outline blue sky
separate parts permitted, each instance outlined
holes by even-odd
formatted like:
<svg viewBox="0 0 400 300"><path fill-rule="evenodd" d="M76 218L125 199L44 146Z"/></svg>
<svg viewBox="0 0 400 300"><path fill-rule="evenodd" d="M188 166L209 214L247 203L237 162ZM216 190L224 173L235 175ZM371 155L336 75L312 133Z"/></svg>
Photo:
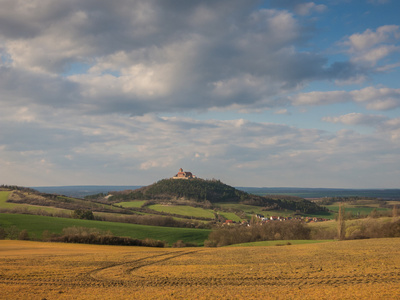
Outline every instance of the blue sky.
<svg viewBox="0 0 400 300"><path fill-rule="evenodd" d="M400 156L400 3L393 0L335 0L327 1L275 0L267 1L217 0L209 1L157 0L113 1L83 0L0 0L0 170L0 183L29 186L72 185L146 185L174 175L180 167L202 178L216 178L233 186L291 187L398 188Z"/></svg>

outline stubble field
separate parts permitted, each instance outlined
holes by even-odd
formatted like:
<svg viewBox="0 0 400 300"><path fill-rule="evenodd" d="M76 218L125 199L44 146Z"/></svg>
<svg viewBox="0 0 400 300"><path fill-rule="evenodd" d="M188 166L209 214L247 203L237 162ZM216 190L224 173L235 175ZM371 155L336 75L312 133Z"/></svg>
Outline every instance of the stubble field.
<svg viewBox="0 0 400 300"><path fill-rule="evenodd" d="M311 299L362 299L373 298L400 299L400 238L319 243L315 244L260 247L194 248L153 248L44 243L20 241L0 241L0 299L253 299L257 298L288 299L306 298Z"/></svg>

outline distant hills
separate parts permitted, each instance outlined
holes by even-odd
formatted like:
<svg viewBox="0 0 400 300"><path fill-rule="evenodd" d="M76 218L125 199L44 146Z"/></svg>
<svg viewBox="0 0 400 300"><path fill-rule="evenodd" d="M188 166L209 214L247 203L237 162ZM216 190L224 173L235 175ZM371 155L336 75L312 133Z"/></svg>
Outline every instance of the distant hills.
<svg viewBox="0 0 400 300"><path fill-rule="evenodd" d="M279 195L289 195L296 196L304 198L312 198L335 197L365 197L387 199L400 199L400 189L352 189L330 188L304 188L282 187L276 187L272 188L264 187L259 188L257 187L236 187L239 189L253 194L260 195L266 195L270 194Z"/></svg>

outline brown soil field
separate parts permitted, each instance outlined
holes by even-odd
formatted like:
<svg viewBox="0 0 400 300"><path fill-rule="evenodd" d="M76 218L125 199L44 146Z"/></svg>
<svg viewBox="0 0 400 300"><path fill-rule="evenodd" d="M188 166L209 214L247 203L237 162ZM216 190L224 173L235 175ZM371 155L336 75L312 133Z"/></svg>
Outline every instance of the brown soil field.
<svg viewBox="0 0 400 300"><path fill-rule="evenodd" d="M47 243L0 240L0 299L211 299L303 299L400 299L400 238L331 242L316 244L261 247L193 248L154 248Z"/></svg>

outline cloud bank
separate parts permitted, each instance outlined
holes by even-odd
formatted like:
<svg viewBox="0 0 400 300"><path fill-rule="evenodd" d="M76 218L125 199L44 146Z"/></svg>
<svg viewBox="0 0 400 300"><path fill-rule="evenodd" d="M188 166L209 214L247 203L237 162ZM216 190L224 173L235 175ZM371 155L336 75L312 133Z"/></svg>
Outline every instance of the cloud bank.
<svg viewBox="0 0 400 300"><path fill-rule="evenodd" d="M350 178L354 178L353 186L363 187L374 186L375 174L366 174L373 170L383 173L387 181L378 186L393 186L397 184L390 178L399 174L392 162L399 161L399 121L395 116L381 114L398 110L400 105L400 88L372 81L377 75L398 71L400 28L398 24L387 24L348 33L328 43L316 45L317 28L320 21L334 8L333 4L301 1L258 1L220 0L216 1L140 0L130 1L67 0L0 0L0 129L0 167L8 173L0 178L0 183L30 185L95 184L148 184L156 180L173 175L177 168L190 166L195 173L205 178L216 177L235 185L282 186L347 186ZM284 122L290 118L302 118L302 111L337 105L359 107L359 112L348 111L338 116L332 113L312 117L317 122L311 127ZM280 116L282 121L252 120L255 112L264 115L273 110L269 117ZM369 126L373 130L366 134L355 131L354 125ZM330 82L329 88L310 90L309 85ZM224 118L224 113L233 112L241 117ZM338 130L326 130L323 124L329 124ZM335 49L339 58L329 55L331 49ZM375 115L364 110L380 112ZM325 180L320 174L329 174Z"/></svg>

